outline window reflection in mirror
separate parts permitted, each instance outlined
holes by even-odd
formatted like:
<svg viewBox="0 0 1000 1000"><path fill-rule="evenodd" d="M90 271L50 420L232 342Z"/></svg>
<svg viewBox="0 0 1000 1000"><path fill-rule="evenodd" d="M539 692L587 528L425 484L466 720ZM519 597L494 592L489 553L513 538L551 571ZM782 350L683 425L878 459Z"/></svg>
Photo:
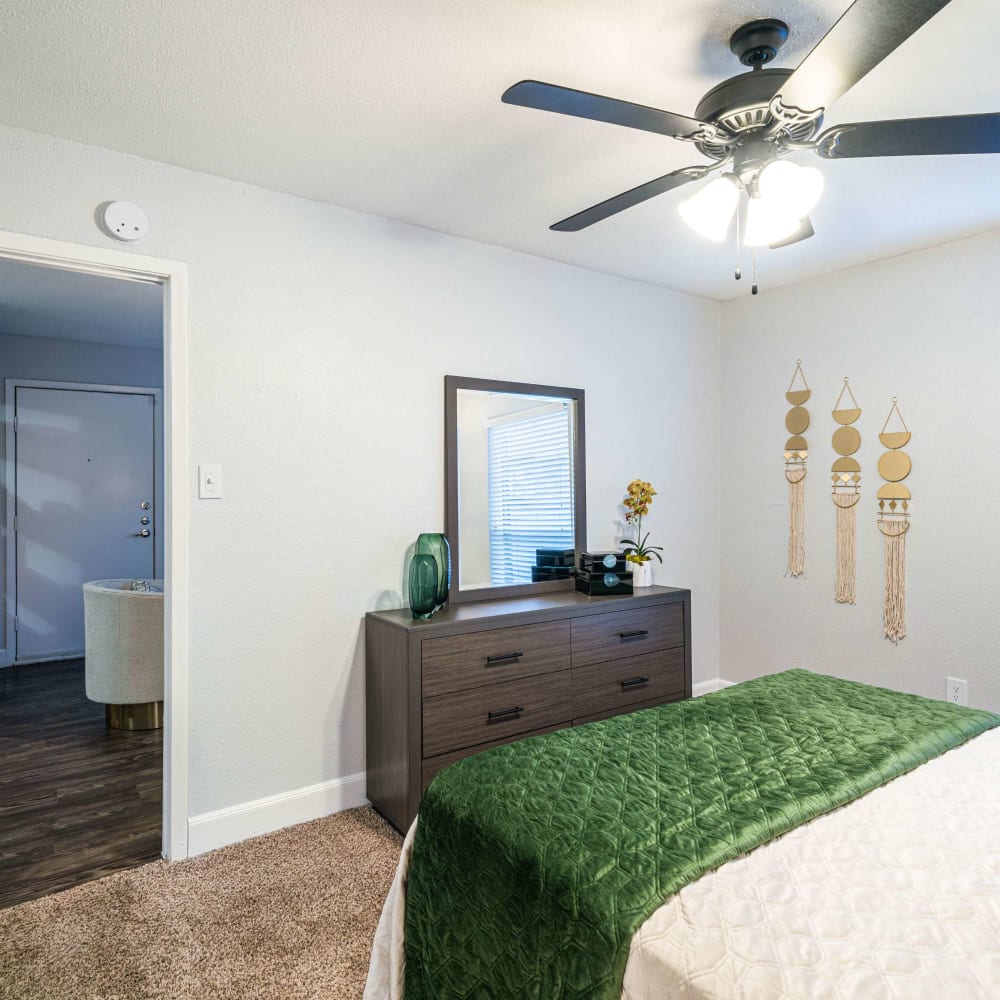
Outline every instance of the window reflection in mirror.
<svg viewBox="0 0 1000 1000"><path fill-rule="evenodd" d="M537 550L573 551L575 542L574 456L575 452L576 404L574 400L523 394L457 389L458 492L460 549L459 585L462 590L527 584L551 577L539 574Z"/></svg>

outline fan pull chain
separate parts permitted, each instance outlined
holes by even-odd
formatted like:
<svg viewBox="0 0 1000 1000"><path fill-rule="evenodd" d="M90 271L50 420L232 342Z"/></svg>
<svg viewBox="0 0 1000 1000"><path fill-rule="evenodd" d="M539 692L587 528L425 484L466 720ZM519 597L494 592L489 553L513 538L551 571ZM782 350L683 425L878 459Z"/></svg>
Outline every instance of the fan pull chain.
<svg viewBox="0 0 1000 1000"><path fill-rule="evenodd" d="M736 218L736 253L735 280L740 280L742 276L741 261L741 215L739 205L737 205Z"/></svg>
<svg viewBox="0 0 1000 1000"><path fill-rule="evenodd" d="M752 295L758 295L758 257L757 252L755 249L752 256Z"/></svg>

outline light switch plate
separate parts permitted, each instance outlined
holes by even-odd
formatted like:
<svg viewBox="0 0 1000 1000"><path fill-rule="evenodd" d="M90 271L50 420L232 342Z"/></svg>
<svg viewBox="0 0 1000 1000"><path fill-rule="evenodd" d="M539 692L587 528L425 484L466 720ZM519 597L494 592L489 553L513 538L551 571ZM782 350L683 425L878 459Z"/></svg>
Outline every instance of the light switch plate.
<svg viewBox="0 0 1000 1000"><path fill-rule="evenodd" d="M221 465L214 463L208 464L199 464L198 469L199 499L222 499L222 478Z"/></svg>

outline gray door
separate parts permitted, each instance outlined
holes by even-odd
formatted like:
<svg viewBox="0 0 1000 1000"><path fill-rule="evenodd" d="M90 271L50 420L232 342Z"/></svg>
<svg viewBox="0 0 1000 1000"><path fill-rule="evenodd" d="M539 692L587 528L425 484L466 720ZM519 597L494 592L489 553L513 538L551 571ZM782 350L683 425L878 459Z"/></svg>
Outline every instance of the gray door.
<svg viewBox="0 0 1000 1000"><path fill-rule="evenodd" d="M16 386L15 390L16 590L16 657L19 662L82 655L84 647L82 584L92 579L147 578L154 576L155 486L155 397L151 394Z"/></svg>

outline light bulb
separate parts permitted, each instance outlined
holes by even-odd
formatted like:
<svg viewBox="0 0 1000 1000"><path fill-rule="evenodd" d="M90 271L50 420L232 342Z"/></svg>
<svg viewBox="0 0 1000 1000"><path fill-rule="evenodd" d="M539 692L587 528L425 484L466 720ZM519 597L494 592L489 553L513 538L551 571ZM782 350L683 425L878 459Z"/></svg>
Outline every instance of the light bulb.
<svg viewBox="0 0 1000 1000"><path fill-rule="evenodd" d="M762 246L781 241L791 235L799 225L800 218L789 213L780 202L762 197L751 197L748 205L744 241L747 246Z"/></svg>
<svg viewBox="0 0 1000 1000"><path fill-rule="evenodd" d="M739 189L736 183L726 175L715 179L692 196L679 204L679 212L682 218L691 228L704 237L715 242L720 242L725 239L739 199Z"/></svg>
<svg viewBox="0 0 1000 1000"><path fill-rule="evenodd" d="M801 167L787 160L777 160L767 165L761 172L758 179L758 189L761 199L781 206L781 211L800 219L809 213L817 204L823 189L823 175L818 169L810 167Z"/></svg>

